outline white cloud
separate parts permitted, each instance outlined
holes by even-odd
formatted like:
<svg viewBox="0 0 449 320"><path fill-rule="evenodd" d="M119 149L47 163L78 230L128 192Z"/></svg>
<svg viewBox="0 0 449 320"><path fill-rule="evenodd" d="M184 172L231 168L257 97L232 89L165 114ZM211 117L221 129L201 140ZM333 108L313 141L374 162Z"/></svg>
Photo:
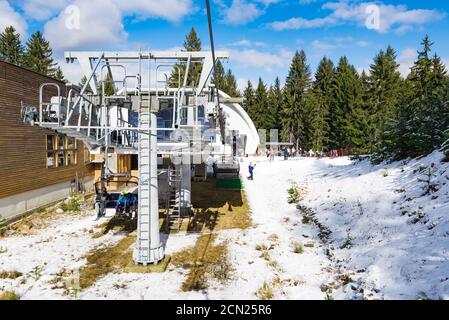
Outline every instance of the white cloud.
<svg viewBox="0 0 449 320"><path fill-rule="evenodd" d="M27 17L32 19L41 21L46 20L52 17L65 8L69 4L70 0L23 0L21 6L24 12Z"/></svg>
<svg viewBox="0 0 449 320"><path fill-rule="evenodd" d="M23 39L27 34L27 24L20 14L14 10L7 0L0 0L0 32L3 32L4 29L9 26L13 26L21 36Z"/></svg>
<svg viewBox="0 0 449 320"><path fill-rule="evenodd" d="M247 49L245 50L229 50L232 61L241 66L245 68L260 68L265 71L270 72L277 68L284 68L289 66L291 62L293 56L293 52L285 49L281 49L276 53L265 52L252 49Z"/></svg>
<svg viewBox="0 0 449 320"><path fill-rule="evenodd" d="M125 15L134 15L141 19L154 18L162 18L169 21L177 22L192 12L195 8L192 0L117 0L113 0L121 11L122 10Z"/></svg>
<svg viewBox="0 0 449 320"><path fill-rule="evenodd" d="M350 23L354 23L360 26L366 26L369 16L368 9L375 5L379 12L379 19L376 25L376 31L383 33L392 30L399 32L403 32L428 23L441 20L445 17L445 13L434 10L414 9L410 10L404 5L387 5L380 3L376 4L372 2L357 3L346 0L341 0L338 2L328 2L323 5L323 9L332 11L331 13L323 18L307 19L300 17L291 18L285 21L277 21L269 24L272 28L279 31L284 30L293 30L324 27L340 25Z"/></svg>
<svg viewBox="0 0 449 320"><path fill-rule="evenodd" d="M253 41L245 39L241 39L243 40L240 40L231 44L231 46L242 47L265 47L268 45L264 42L260 41Z"/></svg>
<svg viewBox="0 0 449 320"><path fill-rule="evenodd" d="M364 40L360 40L356 41L352 37L348 36L349 37L326 38L323 40L315 40L311 43L311 47L319 51L322 55L323 53L327 54L336 49L349 47L351 46L366 47L370 46L370 43Z"/></svg>
<svg viewBox="0 0 449 320"><path fill-rule="evenodd" d="M230 7L224 8L223 22L228 24L235 25L242 25L254 21L265 12L255 4L249 2L245 0L233 0L233 1Z"/></svg>
<svg viewBox="0 0 449 320"><path fill-rule="evenodd" d="M76 0L73 4L79 8L80 14L79 29L67 28L67 20L69 16L65 11L61 12L58 16L46 23L45 28L45 36L50 42L55 51L73 49L80 50L105 48L119 44L127 39L127 35L123 27L121 12L117 7L108 0Z"/></svg>
<svg viewBox="0 0 449 320"><path fill-rule="evenodd" d="M114 5L120 10L123 16L135 16L140 19L155 18L161 18L173 22L177 22L196 9L193 4L193 0L113 0L108 0L106 4L107 6ZM53 17L58 14L67 6L72 4L77 1L69 0L21 0L20 4L26 15L31 18L38 20L46 20Z"/></svg>
<svg viewBox="0 0 449 320"><path fill-rule="evenodd" d="M256 0L256 1L265 5L265 6L269 6L269 5L278 3L284 0Z"/></svg>

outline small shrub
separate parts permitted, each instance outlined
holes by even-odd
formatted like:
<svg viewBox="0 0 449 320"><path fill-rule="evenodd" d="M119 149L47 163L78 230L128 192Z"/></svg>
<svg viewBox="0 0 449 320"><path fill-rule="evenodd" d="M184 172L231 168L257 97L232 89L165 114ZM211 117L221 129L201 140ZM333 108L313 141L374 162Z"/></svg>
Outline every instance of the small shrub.
<svg viewBox="0 0 449 320"><path fill-rule="evenodd" d="M42 266L36 266L30 271L29 275L35 280L39 280L42 274L43 268Z"/></svg>
<svg viewBox="0 0 449 320"><path fill-rule="evenodd" d="M5 247L0 247L0 254L7 253L8 251L9 250Z"/></svg>
<svg viewBox="0 0 449 320"><path fill-rule="evenodd" d="M424 179L418 178L418 181L421 182L425 183L425 186L423 187L424 191L424 196L438 191L440 189L439 188L438 184L433 181L433 179L435 176L432 171L431 168L427 168L419 171L424 175Z"/></svg>
<svg viewBox="0 0 449 320"><path fill-rule="evenodd" d="M340 249L350 249L352 246L352 238L348 235L347 239L346 239L340 247Z"/></svg>
<svg viewBox="0 0 449 320"><path fill-rule="evenodd" d="M269 264L268 264L271 268L276 269L278 268L278 264L277 261L273 260L270 260Z"/></svg>
<svg viewBox="0 0 449 320"><path fill-rule="evenodd" d="M294 204L299 202L299 192L298 190L295 186L289 189L288 190L289 197L288 199L288 203L290 204Z"/></svg>
<svg viewBox="0 0 449 320"><path fill-rule="evenodd" d="M301 254L304 253L304 249L303 245L299 242L294 242L293 244L292 242L293 252L297 254Z"/></svg>
<svg viewBox="0 0 449 320"><path fill-rule="evenodd" d="M68 200L60 204L59 208L65 212L79 212L81 209L81 205L76 198L69 198Z"/></svg>
<svg viewBox="0 0 449 320"><path fill-rule="evenodd" d="M260 256L260 258L262 258L267 261L271 261L271 258L268 252L267 251L263 251L263 252Z"/></svg>
<svg viewBox="0 0 449 320"><path fill-rule="evenodd" d="M303 224L307 224L311 221L311 217L307 215L303 215L302 222Z"/></svg>
<svg viewBox="0 0 449 320"><path fill-rule="evenodd" d="M334 300L334 298L330 293L326 293L325 300L330 300L328 301L333 300Z"/></svg>
<svg viewBox="0 0 449 320"><path fill-rule="evenodd" d="M273 290L270 284L266 282L264 282L263 286L257 290L256 295L260 300L271 300L273 297Z"/></svg>
<svg viewBox="0 0 449 320"><path fill-rule="evenodd" d="M0 217L0 228L4 227L5 225L6 227L7 221L7 220L1 216Z"/></svg>

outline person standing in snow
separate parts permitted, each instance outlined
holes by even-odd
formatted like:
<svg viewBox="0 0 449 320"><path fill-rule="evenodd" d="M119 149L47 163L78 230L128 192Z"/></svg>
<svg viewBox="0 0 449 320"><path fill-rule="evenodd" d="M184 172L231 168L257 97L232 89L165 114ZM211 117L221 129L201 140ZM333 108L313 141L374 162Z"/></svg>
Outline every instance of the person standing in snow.
<svg viewBox="0 0 449 320"><path fill-rule="evenodd" d="M274 151L272 147L271 147L269 151L270 162L273 162L274 160Z"/></svg>
<svg viewBox="0 0 449 320"><path fill-rule="evenodd" d="M254 171L255 165L253 165L252 161L249 165L249 168L248 166L250 176L247 178L250 180L254 180Z"/></svg>

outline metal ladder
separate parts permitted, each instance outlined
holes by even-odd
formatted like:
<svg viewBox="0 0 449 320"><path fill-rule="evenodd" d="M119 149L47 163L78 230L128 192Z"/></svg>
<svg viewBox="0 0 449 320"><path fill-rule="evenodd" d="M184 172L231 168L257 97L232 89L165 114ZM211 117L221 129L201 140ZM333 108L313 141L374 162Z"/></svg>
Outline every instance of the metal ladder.
<svg viewBox="0 0 449 320"><path fill-rule="evenodd" d="M139 199L138 203L139 209L138 230L137 242L136 247L138 251L138 255L145 260L145 258L149 257L150 251L150 186L151 182L150 177L150 154L151 150L150 143L150 105L149 101L143 101L139 91L139 126L142 131L138 133L139 137L138 148L139 176Z"/></svg>
<svg viewBox="0 0 449 320"><path fill-rule="evenodd" d="M168 173L168 179L167 212L166 227L167 231L170 230L179 230L181 226L182 222L181 209L181 188L182 172L181 168L169 168Z"/></svg>

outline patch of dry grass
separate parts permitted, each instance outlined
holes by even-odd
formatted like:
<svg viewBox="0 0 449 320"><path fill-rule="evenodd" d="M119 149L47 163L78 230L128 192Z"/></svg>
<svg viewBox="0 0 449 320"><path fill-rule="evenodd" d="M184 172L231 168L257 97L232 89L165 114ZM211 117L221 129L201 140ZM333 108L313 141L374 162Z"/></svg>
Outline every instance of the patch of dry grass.
<svg viewBox="0 0 449 320"><path fill-rule="evenodd" d="M18 296L13 292L5 292L1 294L0 295L0 301L5 301L18 300Z"/></svg>
<svg viewBox="0 0 449 320"><path fill-rule="evenodd" d="M23 274L17 271L12 271L8 272L4 271L0 271L0 279L16 279L22 276Z"/></svg>
<svg viewBox="0 0 449 320"><path fill-rule="evenodd" d="M243 190L225 190L216 188L215 180L211 179L204 182L192 182L192 204L194 208L194 216L187 228L187 231L192 231L197 232L238 228L245 229L252 226L251 213L247 201L246 196Z"/></svg>
<svg viewBox="0 0 449 320"><path fill-rule="evenodd" d="M255 293L257 297L261 300L270 300L272 299L274 295L273 292L273 288L271 283L265 282L264 282L262 286Z"/></svg>
<svg viewBox="0 0 449 320"><path fill-rule="evenodd" d="M80 287L85 288L89 287L95 283L98 279L107 274L115 271L119 271L124 269L132 259L132 251L130 247L136 240L135 236L128 236L121 240L116 245L105 248L92 250L86 257L87 261L87 265L80 270Z"/></svg>
<svg viewBox="0 0 449 320"><path fill-rule="evenodd" d="M301 254L304 253L304 249L303 245L299 242L293 242L291 245L293 249L293 252L297 254Z"/></svg>
<svg viewBox="0 0 449 320"><path fill-rule="evenodd" d="M181 267L190 270L181 288L184 291L202 290L208 288L208 279L215 279L221 282L225 282L231 278L233 270L228 261L227 243L213 244L217 236L213 234L201 235L194 246L173 254L171 262L176 267Z"/></svg>

